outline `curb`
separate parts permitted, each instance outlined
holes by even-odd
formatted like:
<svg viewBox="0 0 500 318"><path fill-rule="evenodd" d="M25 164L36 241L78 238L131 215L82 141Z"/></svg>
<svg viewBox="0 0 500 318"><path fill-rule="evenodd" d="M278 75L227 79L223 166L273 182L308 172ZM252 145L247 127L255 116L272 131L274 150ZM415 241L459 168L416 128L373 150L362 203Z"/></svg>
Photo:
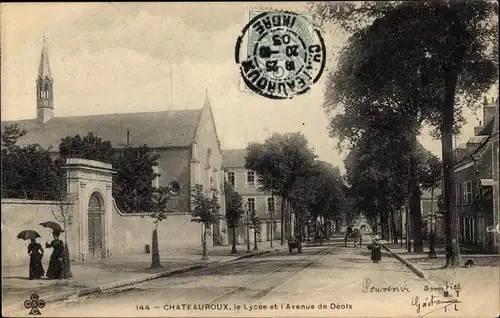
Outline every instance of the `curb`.
<svg viewBox="0 0 500 318"><path fill-rule="evenodd" d="M153 274L146 275L131 279L124 280L91 287L84 288L79 290L66 292L48 296L41 299L47 303L45 304L67 299L71 297L78 297L98 293L111 289L121 287L152 280L163 277L165 277L198 269L207 267L207 264L197 264L195 265L188 266L181 268L175 269ZM20 302L2 309L6 312L16 311L27 308L24 307L24 302Z"/></svg>
<svg viewBox="0 0 500 318"><path fill-rule="evenodd" d="M425 273L415 265L409 261L405 259L398 254L394 252L384 244L382 242L382 247L388 252L402 263L406 265L411 271L421 278L427 280L428 277L427 277L426 273Z"/></svg>
<svg viewBox="0 0 500 318"><path fill-rule="evenodd" d="M81 289L75 291L71 291L48 296L42 298L46 304L67 299L71 297L79 297L93 294L116 288L127 286L148 281L181 273L183 273L202 268L206 268L209 264L197 264L189 266L148 275L142 276L136 278L118 281ZM259 252L251 253L216 263L217 265L224 264L240 260L241 259L249 258L262 255L273 252L276 250L271 251L269 250ZM2 312L8 312L26 309L24 306L24 302L20 302L9 306L7 308L3 308Z"/></svg>
<svg viewBox="0 0 500 318"><path fill-rule="evenodd" d="M220 264L224 264L236 261L243 259L249 258L266 254L271 252L273 251L263 251L259 252L251 253L248 254L235 257L233 259L225 260L217 263Z"/></svg>

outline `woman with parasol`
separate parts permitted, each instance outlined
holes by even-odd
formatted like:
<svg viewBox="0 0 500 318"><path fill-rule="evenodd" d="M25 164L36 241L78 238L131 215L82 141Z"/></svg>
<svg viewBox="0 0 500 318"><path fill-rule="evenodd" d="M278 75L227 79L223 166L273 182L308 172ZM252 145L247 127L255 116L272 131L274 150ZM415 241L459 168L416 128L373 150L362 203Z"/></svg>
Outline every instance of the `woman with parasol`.
<svg viewBox="0 0 500 318"><path fill-rule="evenodd" d="M50 279L62 279L63 266L64 244L59 238L61 232L64 232L61 228L58 223L52 222L39 223L40 224L53 230L52 234L54 238L50 244L46 242L46 248L54 248L50 258L49 265L46 276Z"/></svg>
<svg viewBox="0 0 500 318"><path fill-rule="evenodd" d="M29 271L29 279L31 280L35 279L39 279L44 276L45 272L43 268L42 261L44 251L41 245L36 242L36 238L39 238L40 236L36 231L32 230L26 230L19 233L17 237L26 240L30 239L30 243L28 246L28 255L30 256Z"/></svg>

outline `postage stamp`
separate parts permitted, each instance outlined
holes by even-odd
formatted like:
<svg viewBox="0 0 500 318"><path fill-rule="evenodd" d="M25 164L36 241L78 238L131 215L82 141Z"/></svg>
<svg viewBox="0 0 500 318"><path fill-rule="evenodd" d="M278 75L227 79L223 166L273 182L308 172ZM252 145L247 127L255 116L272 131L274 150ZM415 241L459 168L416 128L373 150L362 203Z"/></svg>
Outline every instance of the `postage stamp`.
<svg viewBox="0 0 500 318"><path fill-rule="evenodd" d="M306 16L291 12L281 11L274 12L250 12L250 21L243 29L237 40L235 50L235 59L240 71L242 78L248 89L262 96L273 99L288 99L306 93L320 79L325 67L326 56L325 44L321 33Z"/></svg>

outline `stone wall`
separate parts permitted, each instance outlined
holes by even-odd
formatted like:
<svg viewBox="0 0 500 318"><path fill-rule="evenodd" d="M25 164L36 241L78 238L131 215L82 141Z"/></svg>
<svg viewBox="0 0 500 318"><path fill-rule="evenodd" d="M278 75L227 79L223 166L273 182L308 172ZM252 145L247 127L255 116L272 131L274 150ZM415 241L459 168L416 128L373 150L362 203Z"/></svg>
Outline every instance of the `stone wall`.
<svg viewBox="0 0 500 318"><path fill-rule="evenodd" d="M27 253L27 247L30 242L16 238L18 233L24 230L31 229L37 231L42 237L36 240L45 248L45 242L50 242L52 239L52 230L47 228L42 227L39 223L55 220L52 214L52 210L57 211L57 202L51 201L41 201L13 199L2 199L1 203L2 237L1 249L2 251L2 266L29 264L29 257ZM71 257L74 258L77 252L78 244L78 229L76 223L67 229L67 239L70 250ZM48 248L45 253L44 259L48 258L52 250ZM64 241L64 232L60 238Z"/></svg>
<svg viewBox="0 0 500 318"><path fill-rule="evenodd" d="M112 211L114 240L113 254L134 253L144 253L145 245L152 243L152 232L154 228L153 220L148 214L122 214L117 208L115 203ZM199 248L201 253L201 226L199 223L191 222L191 215L187 213L177 213L169 215L167 219L162 221L158 227L158 236L160 253L167 253L175 251L181 251L185 249L194 249ZM212 236L207 235L207 245L209 248L213 246Z"/></svg>

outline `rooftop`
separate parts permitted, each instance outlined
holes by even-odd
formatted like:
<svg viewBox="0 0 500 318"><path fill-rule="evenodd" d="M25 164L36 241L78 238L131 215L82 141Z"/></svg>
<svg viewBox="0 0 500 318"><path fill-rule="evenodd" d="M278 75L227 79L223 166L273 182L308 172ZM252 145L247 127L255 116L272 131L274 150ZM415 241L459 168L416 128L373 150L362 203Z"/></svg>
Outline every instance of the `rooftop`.
<svg viewBox="0 0 500 318"><path fill-rule="evenodd" d="M96 136L111 142L114 148L121 148L127 146L127 131L129 131L129 146L136 147L146 144L150 147L155 148L184 147L191 145L194 139L202 111L202 109L197 110L175 110L171 111L100 115L65 117L55 117L43 124L37 123L36 119L26 120L1 122L2 132L5 126L17 123L20 129L27 129L27 134L18 140L18 145L23 146L36 143L46 149L52 148L57 149L63 137L79 135L83 136L91 132Z"/></svg>
<svg viewBox="0 0 500 318"><path fill-rule="evenodd" d="M230 150L222 150L223 164L224 168L244 168L245 166L245 157L247 153L246 149L232 149Z"/></svg>

